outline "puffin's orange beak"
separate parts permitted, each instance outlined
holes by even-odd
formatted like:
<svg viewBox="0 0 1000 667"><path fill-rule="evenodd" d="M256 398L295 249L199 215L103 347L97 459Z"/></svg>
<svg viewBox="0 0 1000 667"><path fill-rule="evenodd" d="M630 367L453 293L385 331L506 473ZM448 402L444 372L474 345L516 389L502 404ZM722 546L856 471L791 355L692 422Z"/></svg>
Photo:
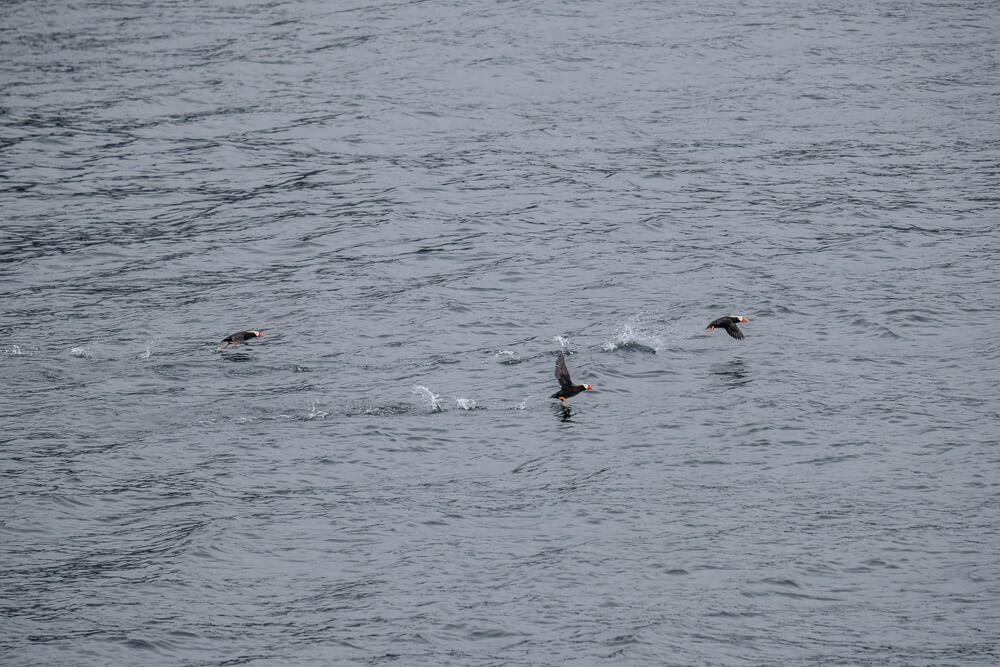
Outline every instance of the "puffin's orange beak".
<svg viewBox="0 0 1000 667"><path fill-rule="evenodd" d="M741 319L741 323L748 323L749 321L750 320L746 317L742 317Z"/></svg>
<svg viewBox="0 0 1000 667"><path fill-rule="evenodd" d="M586 390L591 391L593 390L593 386L588 384L587 386L586 384Z"/></svg>

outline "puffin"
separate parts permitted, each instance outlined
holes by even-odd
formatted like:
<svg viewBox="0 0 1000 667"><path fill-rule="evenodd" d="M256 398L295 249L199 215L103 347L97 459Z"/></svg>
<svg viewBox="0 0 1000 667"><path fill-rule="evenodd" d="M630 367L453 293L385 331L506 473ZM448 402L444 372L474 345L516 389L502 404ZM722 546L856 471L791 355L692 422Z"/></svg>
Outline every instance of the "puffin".
<svg viewBox="0 0 1000 667"><path fill-rule="evenodd" d="M554 373L556 378L560 385L560 389L556 393L552 394L550 398L556 398L565 404L568 399L582 392L594 390L591 384L574 384L571 379L566 364L564 355L561 350L556 358Z"/></svg>
<svg viewBox="0 0 1000 667"><path fill-rule="evenodd" d="M219 349L220 350L230 347L237 347L254 338L263 337L264 333L258 330L249 330L236 333L226 337L220 342Z"/></svg>
<svg viewBox="0 0 1000 667"><path fill-rule="evenodd" d="M718 328L723 328L729 335L735 339L740 340L744 340L744 334L737 325L739 323L746 323L750 320L744 316L740 315L727 315L712 321L706 328L706 335Z"/></svg>

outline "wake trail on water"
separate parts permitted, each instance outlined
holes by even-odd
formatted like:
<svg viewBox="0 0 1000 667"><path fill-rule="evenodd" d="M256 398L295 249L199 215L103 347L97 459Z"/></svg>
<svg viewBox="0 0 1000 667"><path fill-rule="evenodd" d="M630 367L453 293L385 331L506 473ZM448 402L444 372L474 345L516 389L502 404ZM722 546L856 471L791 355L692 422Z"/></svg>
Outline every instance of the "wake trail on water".
<svg viewBox="0 0 1000 667"><path fill-rule="evenodd" d="M426 404L429 408L431 413L435 413L444 412L444 408L441 395L436 394L428 388L422 385L414 385L412 391L413 394L420 396L426 399ZM475 399L466 397L459 397L454 397L456 407L461 410L466 411L484 411L490 409ZM514 404L506 404L503 409L518 410L526 410L531 397L527 397Z"/></svg>

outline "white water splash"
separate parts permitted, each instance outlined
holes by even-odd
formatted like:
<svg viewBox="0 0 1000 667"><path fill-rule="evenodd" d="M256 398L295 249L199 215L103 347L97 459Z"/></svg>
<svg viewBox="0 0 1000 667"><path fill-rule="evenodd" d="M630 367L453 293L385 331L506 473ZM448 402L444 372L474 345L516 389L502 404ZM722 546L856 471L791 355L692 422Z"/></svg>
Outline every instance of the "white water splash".
<svg viewBox="0 0 1000 667"><path fill-rule="evenodd" d="M147 342L145 346L144 351L139 354L138 357L140 359L149 359L151 356L151 342Z"/></svg>
<svg viewBox="0 0 1000 667"><path fill-rule="evenodd" d="M1 348L0 349L0 356L13 356L17 357L22 356L28 356L31 354L28 352L24 352L21 347L15 344Z"/></svg>
<svg viewBox="0 0 1000 667"><path fill-rule="evenodd" d="M477 402L473 399L463 398L457 398L456 401L458 407L463 410L472 410L479 409Z"/></svg>
<svg viewBox="0 0 1000 667"><path fill-rule="evenodd" d="M525 410L527 407L527 403L528 399L526 398L525 398L518 404L513 408L511 409L518 410Z"/></svg>
<svg viewBox="0 0 1000 667"><path fill-rule="evenodd" d="M651 353L655 353L664 345L661 337L645 331L639 316L635 316L625 321L611 339L602 344L602 350L611 351L618 349L634 349Z"/></svg>
<svg viewBox="0 0 1000 667"><path fill-rule="evenodd" d="M412 393L422 395L429 400L431 412L441 412L442 410L440 403L440 397L436 395L427 387L420 385L414 385Z"/></svg>
<svg viewBox="0 0 1000 667"><path fill-rule="evenodd" d="M553 341L558 343L563 351L569 351L568 347L569 345L569 337L564 337L560 335L556 335L553 339Z"/></svg>
<svg viewBox="0 0 1000 667"><path fill-rule="evenodd" d="M521 361L520 357L512 350L500 350L493 356L493 360L500 364L509 365L520 363Z"/></svg>
<svg viewBox="0 0 1000 667"><path fill-rule="evenodd" d="M306 420L312 420L318 418L325 418L329 413L328 411L318 410L318 403L315 399L311 404L310 409L306 416Z"/></svg>
<svg viewBox="0 0 1000 667"><path fill-rule="evenodd" d="M93 352L88 348L84 346L78 346L71 348L70 353L73 357L91 359L93 358Z"/></svg>

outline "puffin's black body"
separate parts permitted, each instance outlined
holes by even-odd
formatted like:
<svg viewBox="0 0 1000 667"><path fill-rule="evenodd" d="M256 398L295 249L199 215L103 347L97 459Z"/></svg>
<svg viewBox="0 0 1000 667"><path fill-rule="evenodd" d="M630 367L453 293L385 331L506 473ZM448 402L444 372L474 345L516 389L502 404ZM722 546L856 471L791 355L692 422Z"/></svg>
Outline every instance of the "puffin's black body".
<svg viewBox="0 0 1000 667"><path fill-rule="evenodd" d="M584 391L588 391L593 389L592 385L580 384L574 384L571 379L566 364L564 355L561 351L556 358L554 374L560 385L560 390L550 396L563 401Z"/></svg>
<svg viewBox="0 0 1000 667"><path fill-rule="evenodd" d="M745 336L736 324L741 323L745 323L749 320L743 316L732 315L721 317L711 322L706 329L706 333L710 333L716 328L722 328L733 338L739 340L743 340Z"/></svg>
<svg viewBox="0 0 1000 667"><path fill-rule="evenodd" d="M235 333L223 339L220 343L219 348L222 349L229 346L235 347L245 343L249 340L259 337L263 337L263 332L256 330L249 330Z"/></svg>

